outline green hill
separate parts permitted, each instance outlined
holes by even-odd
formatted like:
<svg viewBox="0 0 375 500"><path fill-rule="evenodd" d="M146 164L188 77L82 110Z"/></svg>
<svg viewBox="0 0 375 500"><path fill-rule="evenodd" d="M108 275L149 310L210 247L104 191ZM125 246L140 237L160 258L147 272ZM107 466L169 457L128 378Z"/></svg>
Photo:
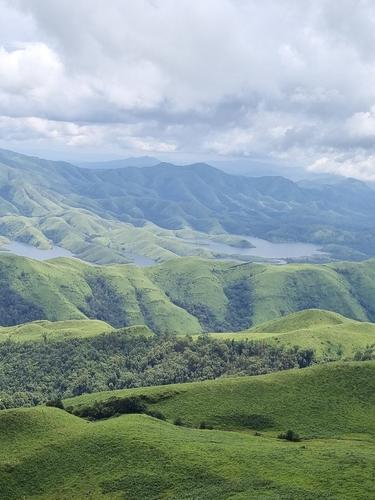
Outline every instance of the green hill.
<svg viewBox="0 0 375 500"><path fill-rule="evenodd" d="M266 431L275 436L284 429L290 428L309 438L329 437L333 438L366 435L375 438L375 361L365 362L331 363L298 370L290 370L263 375L249 377L225 378L209 381L88 394L66 400L66 407L71 411L79 413L82 408L92 406L97 401L108 401L111 397L124 398L135 395L144 395L151 409L160 411L170 420L179 417L188 424L195 426L204 421L220 429L232 430L249 429Z"/></svg>
<svg viewBox="0 0 375 500"><path fill-rule="evenodd" d="M368 345L375 345L375 324L351 320L333 312L314 309L294 313L282 318L264 323L245 331L233 333L213 333L209 335L215 338L241 340L245 339L270 343L286 346L298 346L305 349L314 349L319 360L329 360L350 357L357 351L364 348Z"/></svg>
<svg viewBox="0 0 375 500"><path fill-rule="evenodd" d="M152 407L161 409L169 419L179 416L194 426L204 419L223 429L237 429L237 433L220 430L201 430L173 425L144 415L126 415L90 423L56 408L42 408L0 411L0 430L2 438L0 453L0 485L3 499L36 498L54 499L73 498L119 498L138 499L173 498L238 499L261 498L297 500L302 498L312 500L337 498L349 500L371 498L375 495L373 472L375 464L374 363L355 363L344 365L334 365L251 378L232 379L179 386L128 391L121 394L147 394L156 400ZM275 437L277 433L290 427L298 431L305 437L320 436L300 443L286 442ZM107 395L94 395L79 399L80 403L92 401ZM253 434L258 429L259 436Z"/></svg>
<svg viewBox="0 0 375 500"><path fill-rule="evenodd" d="M116 328L135 325L146 325L156 333L196 334L205 331L241 331L262 323L294 312L312 308L333 311L358 321L375 321L375 260L358 263L337 263L328 265L292 264L283 266L252 264L235 265L231 263L194 258L174 259L161 265L144 268L129 265L93 266L74 259L61 258L43 262L10 255L0 255L0 285L3 292L0 298L0 325L7 326L39 320L59 321L87 319L101 320Z"/></svg>
<svg viewBox="0 0 375 500"><path fill-rule="evenodd" d="M55 340L70 338L82 338L99 335L113 330L113 328L105 322L96 320L71 320L51 322L46 320L41 320L9 327L4 327L0 328L0 341L11 340L19 341L23 342L33 340L39 341L44 339Z"/></svg>
<svg viewBox="0 0 375 500"><path fill-rule="evenodd" d="M73 320L57 321L53 322L45 320L41 320L8 327L0 327L0 342L12 340L18 342L40 341L45 340L51 341L73 339L88 338L111 332L117 331L108 324L102 321L96 320ZM146 325L135 325L127 327L121 329L121 334L125 334L128 336L136 336L140 335L147 336L153 336L154 334Z"/></svg>

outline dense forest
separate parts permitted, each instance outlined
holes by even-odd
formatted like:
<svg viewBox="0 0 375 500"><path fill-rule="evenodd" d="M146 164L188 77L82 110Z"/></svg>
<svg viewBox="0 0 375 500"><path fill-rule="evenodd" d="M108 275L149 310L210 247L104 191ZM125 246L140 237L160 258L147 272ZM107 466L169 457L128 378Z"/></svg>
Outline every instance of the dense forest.
<svg viewBox="0 0 375 500"><path fill-rule="evenodd" d="M255 375L297 367L301 368L311 365L315 359L313 350L267 345L261 342L222 340L214 339L204 336L193 339L189 337L163 336L159 337L133 336L117 332L84 339L70 339L62 341L27 342L19 343L9 340L0 344L0 408L31 406L57 398L63 398L93 392L126 388L204 380L231 375Z"/></svg>

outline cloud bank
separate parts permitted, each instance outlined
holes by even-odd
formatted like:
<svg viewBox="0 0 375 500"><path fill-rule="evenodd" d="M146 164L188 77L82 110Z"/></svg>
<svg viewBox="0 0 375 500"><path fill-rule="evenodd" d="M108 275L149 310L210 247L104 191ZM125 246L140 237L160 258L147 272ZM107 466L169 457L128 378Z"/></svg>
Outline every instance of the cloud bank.
<svg viewBox="0 0 375 500"><path fill-rule="evenodd" d="M282 2L274 0L207 0L200 2L193 0L63 0L0 0L0 129L2 146L51 152L57 149L64 154L166 154L172 159L188 156L196 158L247 157L262 155L304 166L314 171L339 173L369 180L375 180L375 3L367 0L286 0Z"/></svg>

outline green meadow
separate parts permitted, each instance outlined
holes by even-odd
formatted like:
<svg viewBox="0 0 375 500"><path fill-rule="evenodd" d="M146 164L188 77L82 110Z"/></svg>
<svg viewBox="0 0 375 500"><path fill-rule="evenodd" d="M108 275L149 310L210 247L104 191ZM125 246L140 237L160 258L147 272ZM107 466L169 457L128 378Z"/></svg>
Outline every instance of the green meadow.
<svg viewBox="0 0 375 500"><path fill-rule="evenodd" d="M40 499L120 498L135 499L296 499L368 499L374 497L375 438L374 389L375 362L334 364L269 375L136 390L117 393L117 397L145 393L154 398L152 406L164 412L167 422L145 415L131 414L90 422L56 408L44 407L0 411L0 430L2 438L0 452L0 481L3 499L31 498ZM66 406L77 407L111 395L97 394L66 401ZM277 438L277 434L290 428L302 436L301 442L289 442ZM212 430L196 428L203 418L214 425ZM183 425L172 424L177 414L184 420Z"/></svg>
<svg viewBox="0 0 375 500"><path fill-rule="evenodd" d="M307 309L322 309L335 312L355 320L364 322L375 321L375 260L358 263L338 263L326 265L296 264L284 265L238 264L193 258L174 259L160 265L142 268L130 265L92 266L74 259L61 258L42 262L10 255L0 255L0 282L3 292L0 298L0 315L2 326L9 326L39 320L57 321L91 319L103 321L115 328L120 328L135 325L146 325L157 334L198 334L204 332L243 331L265 322Z"/></svg>
<svg viewBox="0 0 375 500"><path fill-rule="evenodd" d="M357 351L371 345L375 345L375 323L354 321L336 313L315 309L317 310L307 310L291 314L279 319L263 323L248 330L240 332L216 333L209 333L210 337L221 339L259 341L284 346L297 346L301 348L314 350L319 361L324 361L345 358L352 358Z"/></svg>
<svg viewBox="0 0 375 500"><path fill-rule="evenodd" d="M12 340L19 342L50 340L61 340L71 338L82 338L96 336L108 332L113 331L113 327L102 321L94 320L75 320L57 321L53 322L45 320L42 320L8 327L0 327L0 341Z"/></svg>
<svg viewBox="0 0 375 500"><path fill-rule="evenodd" d="M372 439L375 435L375 361L363 362L331 363L296 370L289 370L263 375L247 377L229 377L207 381L88 394L65 400L65 406L69 411L79 413L84 408L92 406L97 402L104 402L114 398L127 398L131 396L144 396L151 409L161 411L170 422L179 417L188 425L196 427L203 421L215 428L229 430L259 430L275 437L279 432L290 428L307 438L317 438L328 437L332 438L360 436Z"/></svg>

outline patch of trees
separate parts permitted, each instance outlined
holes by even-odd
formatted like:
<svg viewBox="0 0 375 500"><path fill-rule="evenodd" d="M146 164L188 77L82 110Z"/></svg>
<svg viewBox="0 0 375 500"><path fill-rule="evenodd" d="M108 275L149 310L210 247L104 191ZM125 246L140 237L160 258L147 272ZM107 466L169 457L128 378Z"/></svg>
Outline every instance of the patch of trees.
<svg viewBox="0 0 375 500"><path fill-rule="evenodd" d="M0 310L1 326L11 326L16 324L28 322L36 320L43 319L45 315L42 309L23 297L20 293L13 289L9 284L9 276L4 271L0 270L0 287L1 291L0 298ZM20 278L23 279L22 273Z"/></svg>
<svg viewBox="0 0 375 500"><path fill-rule="evenodd" d="M128 322L126 312L124 306L123 299L109 280L101 276L95 274L86 276L86 280L92 291L92 295L89 296L87 300L87 307L83 312L90 318L104 321L110 324L116 328L127 326Z"/></svg>
<svg viewBox="0 0 375 500"><path fill-rule="evenodd" d="M251 287L249 281L243 279L229 285L224 288L224 292L228 299L228 303L226 315L226 320L227 330L241 330L249 328L252 325L251 318L253 312L252 307L253 300Z"/></svg>
<svg viewBox="0 0 375 500"><path fill-rule="evenodd" d="M314 362L314 352L308 349L288 348L245 340L239 341L214 339L204 335L195 340L190 337L163 336L159 337L133 336L118 332L82 339L67 339L63 341L52 341L19 343L9 340L0 344L0 408L29 406L87 393L118 389L205 380L230 375L256 375L275 371L308 366Z"/></svg>
<svg viewBox="0 0 375 500"><path fill-rule="evenodd" d="M300 442L301 440L299 434L292 430L289 430L284 433L279 434L277 438L282 439L293 442Z"/></svg>

